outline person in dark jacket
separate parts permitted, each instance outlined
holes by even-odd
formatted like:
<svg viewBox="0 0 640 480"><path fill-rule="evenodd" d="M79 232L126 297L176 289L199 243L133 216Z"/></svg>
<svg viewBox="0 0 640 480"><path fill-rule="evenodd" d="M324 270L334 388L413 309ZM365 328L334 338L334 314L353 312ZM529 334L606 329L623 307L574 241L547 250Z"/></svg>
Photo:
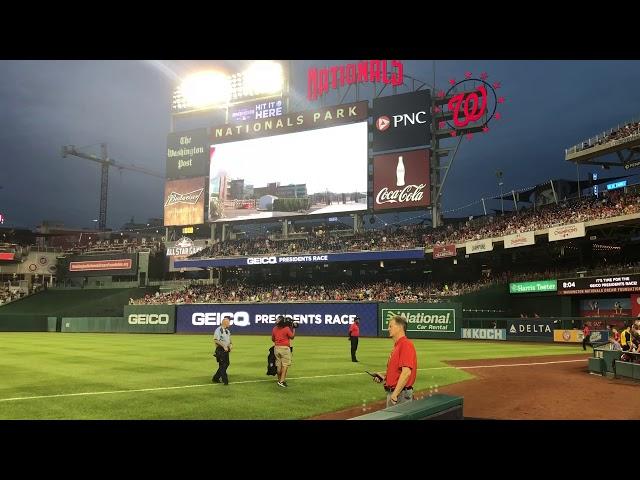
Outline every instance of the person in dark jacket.
<svg viewBox="0 0 640 480"><path fill-rule="evenodd" d="M269 353L267 359L267 371L266 375L268 375L275 376L277 373L276 358L274 350L276 348L273 346L269 348Z"/></svg>
<svg viewBox="0 0 640 480"><path fill-rule="evenodd" d="M351 354L352 362L359 362L356 358L356 352L358 347L359 337L359 317L355 317L354 323L350 325L348 333L351 346Z"/></svg>

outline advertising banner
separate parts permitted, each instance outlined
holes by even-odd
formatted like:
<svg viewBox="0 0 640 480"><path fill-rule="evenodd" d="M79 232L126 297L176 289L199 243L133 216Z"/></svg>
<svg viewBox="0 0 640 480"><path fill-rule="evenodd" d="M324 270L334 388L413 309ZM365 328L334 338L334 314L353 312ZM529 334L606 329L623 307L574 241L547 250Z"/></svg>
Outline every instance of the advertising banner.
<svg viewBox="0 0 640 480"><path fill-rule="evenodd" d="M177 306L177 333L203 333L212 334L224 317L228 315L232 318L230 329L232 334L258 334L265 335L266 349L271 345L270 335L279 315L291 316L299 325L295 335L308 336L347 336L349 327L356 316L360 317L360 336L377 336L377 303L301 303L257 304L235 303L237 304L193 304Z"/></svg>
<svg viewBox="0 0 640 480"><path fill-rule="evenodd" d="M554 342L573 343L582 343L584 337L582 330L575 329L571 330L553 330L553 336ZM609 330L597 330L591 332L590 342L606 342L609 338Z"/></svg>
<svg viewBox="0 0 640 480"><path fill-rule="evenodd" d="M471 254L489 251L493 251L493 243L491 239L484 239L482 240L472 241L466 243L466 254Z"/></svg>
<svg viewBox="0 0 640 480"><path fill-rule="evenodd" d="M456 303L401 304L389 303L379 303L380 336L387 336L388 324L390 319L397 314L407 319L407 329L406 333L409 338L442 338L461 339L462 311L461 305Z"/></svg>
<svg viewBox="0 0 640 480"><path fill-rule="evenodd" d="M430 90L423 90L403 94L373 98L373 119L374 123L373 134L373 152L393 150L414 147L426 146L430 144L430 135L429 130L432 119L430 111L431 97Z"/></svg>
<svg viewBox="0 0 640 480"><path fill-rule="evenodd" d="M282 99L275 98L249 104L244 104L230 107L229 112L229 118L231 122L236 123L245 122L269 118L278 117L284 114L286 106Z"/></svg>
<svg viewBox="0 0 640 480"><path fill-rule="evenodd" d="M194 240L185 236L174 242L166 242L166 254L169 259L169 271L178 271L182 270L187 271L197 271L197 268L176 268L174 264L177 261L186 259L189 256L199 252L206 248L206 240Z"/></svg>
<svg viewBox="0 0 640 480"><path fill-rule="evenodd" d="M509 235L504 236L504 248L514 248L529 245L535 245L535 235L534 231L529 231L531 232L526 232Z"/></svg>
<svg viewBox="0 0 640 480"><path fill-rule="evenodd" d="M202 128L193 130L168 134L167 142L166 177L172 179L204 176L208 175L209 148L209 136L206 128Z"/></svg>
<svg viewBox="0 0 640 480"><path fill-rule="evenodd" d="M165 183L164 208L164 226L196 225L204 223L205 187L205 177L176 180L170 180Z"/></svg>
<svg viewBox="0 0 640 480"><path fill-rule="evenodd" d="M175 333L175 305L124 305L124 317L127 331L134 333Z"/></svg>
<svg viewBox="0 0 640 480"><path fill-rule="evenodd" d="M549 228L548 235L549 241L556 241L568 239L572 238L585 237L585 226L584 222L579 222L581 223L572 224Z"/></svg>
<svg viewBox="0 0 640 480"><path fill-rule="evenodd" d="M549 342L553 341L553 330L562 324L559 320L545 319L535 318L537 319L517 319L509 320L507 327L507 340Z"/></svg>
<svg viewBox="0 0 640 480"><path fill-rule="evenodd" d="M634 292L640 292L640 275L635 274L629 275L622 275L582 278L578 278L558 281L558 294L562 295L583 294L619 293Z"/></svg>
<svg viewBox="0 0 640 480"><path fill-rule="evenodd" d="M132 266L132 259L118 259L114 260L102 260L80 261L74 261L69 263L69 272L79 272L99 270L99 271L118 270L130 270Z"/></svg>
<svg viewBox="0 0 640 480"><path fill-rule="evenodd" d="M631 299L628 297L621 297L619 298L603 298L581 299L579 305L579 315L582 317L628 317L632 315L632 310Z"/></svg>
<svg viewBox="0 0 640 480"><path fill-rule="evenodd" d="M525 282L513 282L509 284L509 289L511 294L531 293L552 292L557 291L557 280L545 280Z"/></svg>
<svg viewBox="0 0 640 480"><path fill-rule="evenodd" d="M115 253L113 254L87 255L78 255L69 257L61 262L68 261L67 270L69 276L132 276L137 275L137 254Z"/></svg>
<svg viewBox="0 0 640 480"><path fill-rule="evenodd" d="M447 245L434 245L433 250L433 258L436 259L450 257L454 257L457 255L456 244L449 244Z"/></svg>
<svg viewBox="0 0 640 480"><path fill-rule="evenodd" d="M373 158L373 181L374 189L372 194L374 210L388 210L415 207L425 207L430 205L429 156L429 151L425 149L404 152L397 154L380 155Z"/></svg>
<svg viewBox="0 0 640 480"><path fill-rule="evenodd" d="M314 129L332 127L357 122L366 122L368 118L368 100L352 103L326 107L283 115L275 118L265 118L238 124L232 124L215 127L211 127L210 145L218 145L223 143L254 139L261 137L274 136Z"/></svg>
<svg viewBox="0 0 640 480"><path fill-rule="evenodd" d="M175 262L175 268L181 268L192 267L199 268L245 266L252 265L296 264L313 263L323 263L365 261L394 260L415 260L424 259L425 254L423 249L412 249L410 250L392 250L388 251L335 253L308 255L276 255L272 256L250 257L217 258L207 259L187 259Z"/></svg>
<svg viewBox="0 0 640 480"><path fill-rule="evenodd" d="M491 329L469 328L462 328L462 339L471 339L494 340L506 340L506 329Z"/></svg>

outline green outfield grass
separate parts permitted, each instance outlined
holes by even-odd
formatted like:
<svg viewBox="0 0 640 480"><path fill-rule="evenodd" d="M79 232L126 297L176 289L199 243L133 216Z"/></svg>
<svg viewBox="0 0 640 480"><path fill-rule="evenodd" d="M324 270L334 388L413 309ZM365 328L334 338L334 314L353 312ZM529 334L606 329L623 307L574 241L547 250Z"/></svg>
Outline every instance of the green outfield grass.
<svg viewBox="0 0 640 480"><path fill-rule="evenodd" d="M349 343L346 338L324 337L305 337L301 330L294 342L294 362L289 372L289 389L277 387L274 377L266 376L266 359L271 342L268 336L233 336L234 346L229 371L230 385L212 384L210 379L217 366L212 355L212 337L199 335L71 334L49 333L0 333L0 419L300 419L323 413L365 404L384 398L384 392L363 370L384 370L393 342L388 338L361 338L358 353L359 363L350 362ZM494 358L583 353L581 346L471 341L415 340L419 370L415 390L436 391L438 387L471 378L470 374L446 366L444 360Z"/></svg>

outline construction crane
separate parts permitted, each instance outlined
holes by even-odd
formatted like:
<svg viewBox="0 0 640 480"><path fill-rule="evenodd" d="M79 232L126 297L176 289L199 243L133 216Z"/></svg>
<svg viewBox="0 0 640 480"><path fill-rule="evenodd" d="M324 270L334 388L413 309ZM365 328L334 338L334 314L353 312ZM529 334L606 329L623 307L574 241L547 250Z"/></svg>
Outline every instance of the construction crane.
<svg viewBox="0 0 640 480"><path fill-rule="evenodd" d="M99 210L98 229L103 232L106 228L106 223L108 196L108 183L109 167L114 167L120 170L130 170L165 179L165 175L155 172L151 170L133 165L122 164L117 162L113 159L108 157L107 152L107 144L101 143L101 157L79 151L74 145L62 146L62 158L66 158L69 155L94 161L101 165L100 211Z"/></svg>

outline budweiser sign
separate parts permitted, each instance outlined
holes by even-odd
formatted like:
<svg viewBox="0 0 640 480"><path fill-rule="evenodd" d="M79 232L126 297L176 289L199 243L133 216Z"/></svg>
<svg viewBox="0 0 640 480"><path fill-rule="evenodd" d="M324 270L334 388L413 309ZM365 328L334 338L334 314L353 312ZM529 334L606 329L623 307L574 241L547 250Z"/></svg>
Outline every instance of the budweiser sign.
<svg viewBox="0 0 640 480"><path fill-rule="evenodd" d="M205 192L205 176L185 179L175 180L170 180L165 183L164 226L198 225L204 223Z"/></svg>
<svg viewBox="0 0 640 480"><path fill-rule="evenodd" d="M195 205L198 201L204 189L200 188L191 192L182 194L183 193L172 192L168 195L165 207L176 204L181 203Z"/></svg>
<svg viewBox="0 0 640 480"><path fill-rule="evenodd" d="M403 63L398 60L369 60L360 62L321 68L311 67L308 71L308 88L307 99L313 101L325 94L331 89L336 89L359 83L381 83L396 86L402 85L404 81L403 74Z"/></svg>
<svg viewBox="0 0 640 480"><path fill-rule="evenodd" d="M426 207L430 204L429 161L429 150L416 150L394 154L374 156L374 210L379 210L416 207Z"/></svg>

